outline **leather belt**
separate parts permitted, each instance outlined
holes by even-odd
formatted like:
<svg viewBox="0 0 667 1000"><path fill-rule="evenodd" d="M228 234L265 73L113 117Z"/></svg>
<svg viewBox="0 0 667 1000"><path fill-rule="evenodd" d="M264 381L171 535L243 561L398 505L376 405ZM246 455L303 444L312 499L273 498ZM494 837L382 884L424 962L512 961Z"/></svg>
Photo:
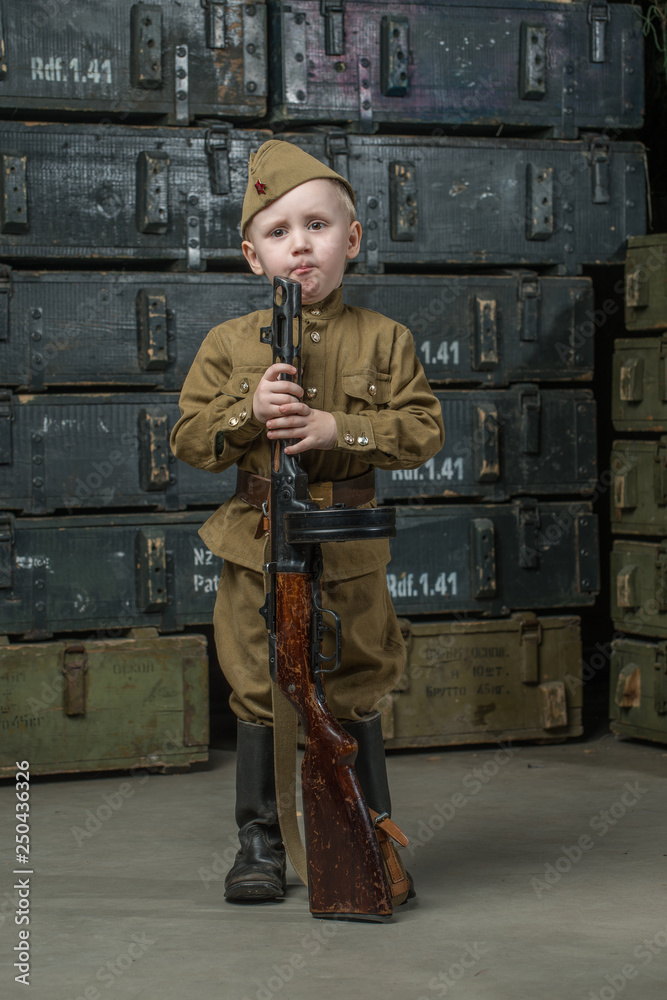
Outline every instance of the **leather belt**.
<svg viewBox="0 0 667 1000"><path fill-rule="evenodd" d="M357 477L345 480L309 484L309 491L312 499L322 508L340 504L351 507L359 507L373 500L375 496L374 471L372 470ZM251 506L261 510L264 502L268 501L270 489L270 479L237 469L236 495Z"/></svg>

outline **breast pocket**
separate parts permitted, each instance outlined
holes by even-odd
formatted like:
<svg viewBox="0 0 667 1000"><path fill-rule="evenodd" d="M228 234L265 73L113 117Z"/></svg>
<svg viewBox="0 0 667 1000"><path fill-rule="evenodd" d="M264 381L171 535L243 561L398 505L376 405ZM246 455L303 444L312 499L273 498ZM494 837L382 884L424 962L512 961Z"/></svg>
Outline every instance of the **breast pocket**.
<svg viewBox="0 0 667 1000"><path fill-rule="evenodd" d="M342 370L342 385L346 396L357 402L359 409L373 407L377 409L387 404L391 397L391 375L372 369L357 369L353 370Z"/></svg>

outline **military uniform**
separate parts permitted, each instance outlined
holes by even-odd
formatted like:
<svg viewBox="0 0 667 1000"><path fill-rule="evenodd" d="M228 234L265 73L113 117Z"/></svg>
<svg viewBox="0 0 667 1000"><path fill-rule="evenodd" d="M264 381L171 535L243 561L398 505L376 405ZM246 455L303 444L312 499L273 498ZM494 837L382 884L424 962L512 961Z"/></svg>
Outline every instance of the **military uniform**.
<svg viewBox="0 0 667 1000"><path fill-rule="evenodd" d="M352 479L374 469L417 468L441 449L444 438L441 410L415 354L413 337L405 327L376 312L344 305L342 286L321 302L304 306L302 355L304 402L334 414L338 437L332 450L311 450L298 456L309 477L313 498L326 498L328 482ZM270 346L260 343L259 328L270 325L272 310L260 311L220 324L207 335L187 377L180 398L181 417L172 432L171 443L174 453L189 464L218 473L235 463L247 473L270 478L271 445L264 425L253 416L253 393L273 358ZM390 557L387 539L322 544L324 606L340 612L344 637L341 669L327 678L326 689L331 709L338 718L356 720L371 713L378 699L392 688L403 670L405 653L396 618L387 590L385 568ZM249 722L271 722L271 704L265 624L257 611L263 602L264 536L257 537L258 510L235 495L208 520L199 533L209 548L225 560L213 619L220 663L233 691L231 704L238 717Z"/></svg>

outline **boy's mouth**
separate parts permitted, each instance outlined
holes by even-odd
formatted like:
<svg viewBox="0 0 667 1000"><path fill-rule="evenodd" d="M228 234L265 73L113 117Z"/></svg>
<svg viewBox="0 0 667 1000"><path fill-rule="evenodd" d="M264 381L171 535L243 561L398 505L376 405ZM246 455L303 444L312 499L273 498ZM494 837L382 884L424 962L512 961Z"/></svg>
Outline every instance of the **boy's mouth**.
<svg viewBox="0 0 667 1000"><path fill-rule="evenodd" d="M292 273L296 275L302 275L307 273L313 269L314 265L302 265L293 269Z"/></svg>

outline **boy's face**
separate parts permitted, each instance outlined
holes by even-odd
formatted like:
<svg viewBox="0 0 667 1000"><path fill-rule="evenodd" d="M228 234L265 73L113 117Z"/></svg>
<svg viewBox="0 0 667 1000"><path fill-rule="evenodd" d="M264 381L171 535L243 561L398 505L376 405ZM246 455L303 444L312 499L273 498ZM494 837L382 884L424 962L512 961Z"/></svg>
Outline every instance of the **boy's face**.
<svg viewBox="0 0 667 1000"><path fill-rule="evenodd" d="M297 186L257 213L248 226L242 246L243 252L253 272L257 275L265 274L271 282L276 275L299 281L302 287L302 300L304 304L320 301L341 284L346 260L355 258L360 250L361 227L358 221L350 223L334 183L326 179L314 179Z"/></svg>

